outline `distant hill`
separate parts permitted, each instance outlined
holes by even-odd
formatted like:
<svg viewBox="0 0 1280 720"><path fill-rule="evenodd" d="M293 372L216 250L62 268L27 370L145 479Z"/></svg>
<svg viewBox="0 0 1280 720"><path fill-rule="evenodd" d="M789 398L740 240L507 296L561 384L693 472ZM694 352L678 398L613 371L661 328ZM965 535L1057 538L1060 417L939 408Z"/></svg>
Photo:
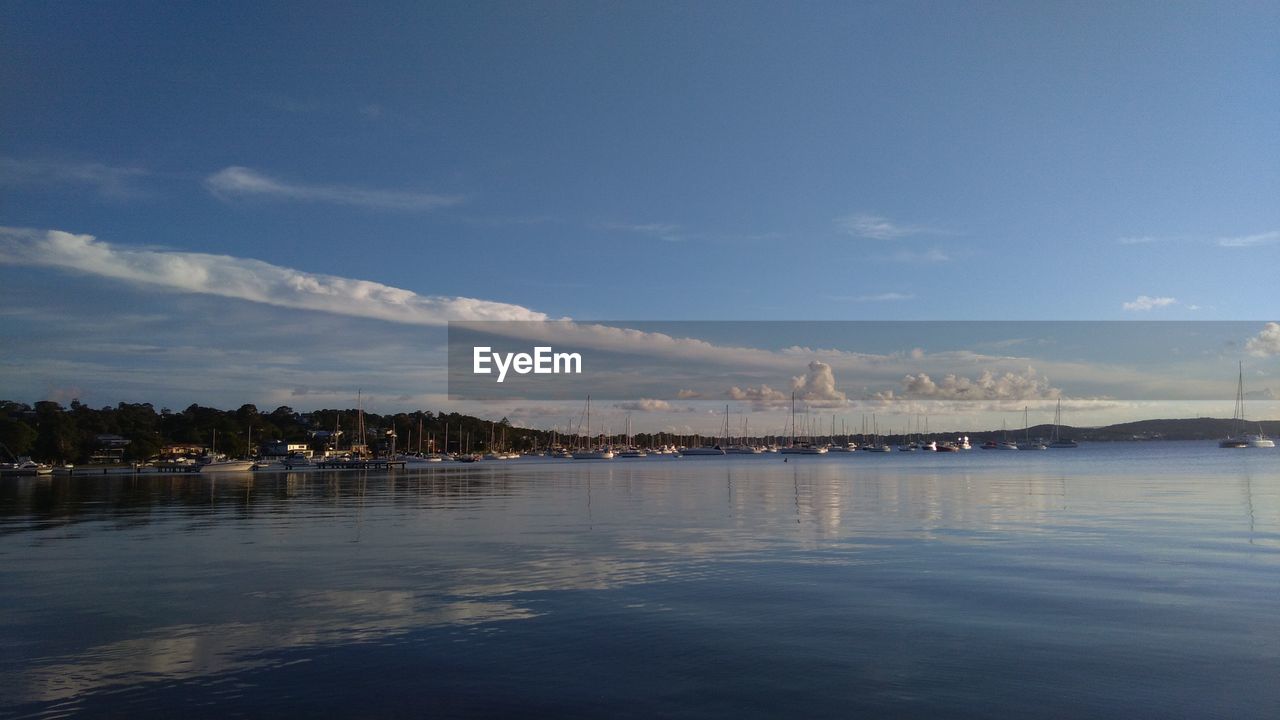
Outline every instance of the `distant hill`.
<svg viewBox="0 0 1280 720"><path fill-rule="evenodd" d="M1081 427L1061 426L1060 433L1061 437L1084 441L1171 440L1206 440L1223 438L1233 430L1234 421L1230 419L1212 418L1195 418L1191 419L1154 419L1123 423L1100 427ZM1274 437L1280 434L1280 420L1248 421L1247 432L1257 432L1259 425L1265 434ZM1042 424L1030 428L1030 437L1035 438L1048 438L1052 432L1052 425ZM971 432L971 438L1000 437L1000 431ZM1011 439L1022 439L1025 431L1019 429L1008 433Z"/></svg>

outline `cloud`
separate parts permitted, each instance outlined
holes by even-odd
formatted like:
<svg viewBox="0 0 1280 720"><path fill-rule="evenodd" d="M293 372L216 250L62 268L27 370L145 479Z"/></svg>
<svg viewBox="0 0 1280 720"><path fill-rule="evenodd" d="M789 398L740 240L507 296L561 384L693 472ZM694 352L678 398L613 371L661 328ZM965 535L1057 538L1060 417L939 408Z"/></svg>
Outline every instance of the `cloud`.
<svg viewBox="0 0 1280 720"><path fill-rule="evenodd" d="M1156 308L1161 308L1177 304L1177 299L1170 297L1153 297L1144 295L1140 295L1133 301L1123 303L1123 309L1127 311L1149 311Z"/></svg>
<svg viewBox="0 0 1280 720"><path fill-rule="evenodd" d="M1215 242L1219 247L1250 247L1262 245L1273 244L1280 241L1280 230L1244 236L1218 238Z"/></svg>
<svg viewBox="0 0 1280 720"><path fill-rule="evenodd" d="M870 214L855 214L835 219L836 225L849 234L858 237L882 240L891 240L931 231L923 227L898 224L884 217Z"/></svg>
<svg viewBox="0 0 1280 720"><path fill-rule="evenodd" d="M1251 355L1262 357L1280 355L1280 323L1274 322L1268 322L1257 336L1253 337L1246 341L1245 348Z"/></svg>
<svg viewBox="0 0 1280 720"><path fill-rule="evenodd" d="M149 171L135 167L116 167L95 163L65 163L49 161L23 160L7 157L0 157L0 187L68 185L84 186L90 188L101 197L114 200L124 200L145 197L148 193L138 186L139 180L150 175Z"/></svg>
<svg viewBox="0 0 1280 720"><path fill-rule="evenodd" d="M681 389L676 394L676 399L693 399L702 397L702 393L689 389Z"/></svg>
<svg viewBox="0 0 1280 720"><path fill-rule="evenodd" d="M763 384L757 388L749 387L742 389L736 386L729 388L728 397L733 400L738 401L750 402L753 409L758 410L772 409L786 406L790 401L790 397L784 393L773 389Z"/></svg>
<svg viewBox="0 0 1280 720"><path fill-rule="evenodd" d="M322 202L356 206L402 210L432 210L464 202L461 196L406 191L367 189L345 186L310 185L290 183L267 176L245 167L230 166L205 178L205 185L215 196L225 199L240 197L262 197L272 199L309 202Z"/></svg>
<svg viewBox="0 0 1280 720"><path fill-rule="evenodd" d="M682 232L680 226L667 223L646 223L642 224L632 223L620 223L613 222L600 224L599 227L608 230L627 232L644 235L669 242L680 242L687 238Z"/></svg>
<svg viewBox="0 0 1280 720"><path fill-rule="evenodd" d="M924 251L910 251L904 250L896 252L891 257L892 261L907 263L938 262L948 262L953 258L948 253L938 248L934 248Z"/></svg>
<svg viewBox="0 0 1280 720"><path fill-rule="evenodd" d="M867 302L885 302L902 301L914 299L915 295L911 293L885 292L885 293L851 296L830 296L830 299L838 301Z"/></svg>
<svg viewBox="0 0 1280 720"><path fill-rule="evenodd" d="M643 412L655 412L672 411L673 407L669 402L660 399L642 398L638 400L620 403L614 405L613 407L618 409L625 410Z"/></svg>
<svg viewBox="0 0 1280 720"><path fill-rule="evenodd" d="M793 378L792 389L796 394L796 398L809 407L820 408L844 407L849 403L845 393L837 389L832 368L826 363L817 360L809 362L807 374Z"/></svg>
<svg viewBox="0 0 1280 720"><path fill-rule="evenodd" d="M1155 244L1165 242L1162 238L1151 236L1129 236L1117 238L1116 243L1123 245L1142 245Z"/></svg>
<svg viewBox="0 0 1280 720"><path fill-rule="evenodd" d="M211 254L120 247L86 236L54 230L45 231L0 227L0 264L50 267L175 291L240 299L269 305L420 325L442 325L451 320L547 320L547 315L520 306L465 297L426 296L404 289L369 281L309 273L256 260Z"/></svg>
<svg viewBox="0 0 1280 720"><path fill-rule="evenodd" d="M949 373L937 382L926 373L910 374L903 377L901 384L901 397L912 399L982 401L1031 400L1055 399L1061 395L1061 391L1051 386L1048 379L1040 375L1030 366L1022 373L1006 372L1000 375L985 369L976 379Z"/></svg>

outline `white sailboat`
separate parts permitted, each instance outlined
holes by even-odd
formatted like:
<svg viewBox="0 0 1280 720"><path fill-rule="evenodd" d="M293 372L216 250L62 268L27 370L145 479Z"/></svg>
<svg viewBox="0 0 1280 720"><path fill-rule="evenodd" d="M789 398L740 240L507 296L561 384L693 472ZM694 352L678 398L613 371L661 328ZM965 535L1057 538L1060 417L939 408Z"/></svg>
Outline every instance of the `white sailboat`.
<svg viewBox="0 0 1280 720"><path fill-rule="evenodd" d="M1017 449L1022 450L1046 450L1048 446L1038 440L1031 440L1029 436L1029 408L1024 405L1024 441L1017 445Z"/></svg>
<svg viewBox="0 0 1280 720"><path fill-rule="evenodd" d="M1219 448L1275 448L1275 442L1264 434L1260 426L1257 434L1250 434L1244 433L1245 422L1244 411L1243 373L1242 361L1239 365L1237 391L1233 416L1233 425L1231 434L1219 442Z"/></svg>
<svg viewBox="0 0 1280 720"><path fill-rule="evenodd" d="M214 429L210 452L199 465L198 471L203 474L213 473L250 472L254 464L254 460L234 460L219 456L216 452L216 431Z"/></svg>
<svg viewBox="0 0 1280 720"><path fill-rule="evenodd" d="M613 459L615 456L612 450L604 446L593 449L589 446L591 441L590 410L590 397L588 394L586 404L586 418L587 440L588 446L579 451L573 453L572 458L576 460L597 459Z"/></svg>
<svg viewBox="0 0 1280 720"><path fill-rule="evenodd" d="M710 446L690 447L684 448L680 450L680 456L724 456L726 452L723 446L727 444L723 439L722 442ZM728 405L725 409L724 432L724 436L727 437L728 410Z"/></svg>
<svg viewBox="0 0 1280 720"><path fill-rule="evenodd" d="M1049 448L1077 448L1079 445L1075 440L1061 437L1061 399L1058 398L1051 440L1049 444Z"/></svg>
<svg viewBox="0 0 1280 720"><path fill-rule="evenodd" d="M795 406L795 394L793 391L791 401L791 445L779 449L778 453L783 454L812 455L825 454L829 451L827 448L813 445L809 440L797 442L796 437Z"/></svg>

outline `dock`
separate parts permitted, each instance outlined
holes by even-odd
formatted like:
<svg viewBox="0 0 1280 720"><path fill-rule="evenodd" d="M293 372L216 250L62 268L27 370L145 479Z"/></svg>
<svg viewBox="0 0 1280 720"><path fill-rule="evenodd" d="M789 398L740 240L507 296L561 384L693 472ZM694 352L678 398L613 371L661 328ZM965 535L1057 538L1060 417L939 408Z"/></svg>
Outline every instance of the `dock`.
<svg viewBox="0 0 1280 720"><path fill-rule="evenodd" d="M400 460L378 459L367 459L365 460L322 460L315 463L316 467L321 470L340 469L366 469L379 470L402 469L406 466L406 461Z"/></svg>

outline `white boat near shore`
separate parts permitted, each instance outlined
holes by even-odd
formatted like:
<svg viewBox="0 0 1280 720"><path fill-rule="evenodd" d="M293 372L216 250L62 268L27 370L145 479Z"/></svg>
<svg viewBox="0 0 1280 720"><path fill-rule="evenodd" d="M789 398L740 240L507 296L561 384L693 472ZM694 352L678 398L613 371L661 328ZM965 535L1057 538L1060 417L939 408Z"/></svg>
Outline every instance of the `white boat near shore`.
<svg viewBox="0 0 1280 720"><path fill-rule="evenodd" d="M1260 425L1257 434L1249 434L1244 432L1245 422L1244 411L1243 366L1242 361L1239 365L1237 390L1233 418L1233 425L1230 435L1219 442L1219 448L1275 448L1275 442L1264 434Z"/></svg>

